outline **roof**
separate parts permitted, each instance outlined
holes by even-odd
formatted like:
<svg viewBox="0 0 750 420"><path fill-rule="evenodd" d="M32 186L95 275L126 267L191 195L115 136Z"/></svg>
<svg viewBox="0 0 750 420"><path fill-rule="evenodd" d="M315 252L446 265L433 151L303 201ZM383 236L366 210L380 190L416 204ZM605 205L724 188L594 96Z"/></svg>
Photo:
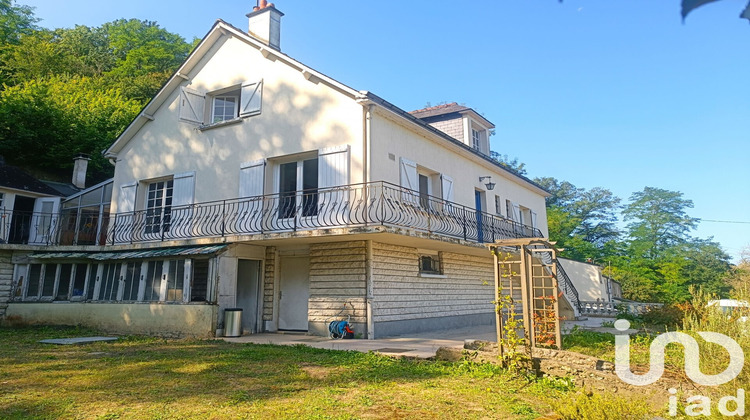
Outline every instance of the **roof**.
<svg viewBox="0 0 750 420"><path fill-rule="evenodd" d="M228 245L214 245L210 246L186 247L163 248L159 249L134 250L114 252L38 252L30 255L30 258L41 259L88 259L97 261L137 259L163 257L184 256L215 254L225 249Z"/></svg>
<svg viewBox="0 0 750 420"><path fill-rule="evenodd" d="M448 114L453 113L459 113L463 111L470 110L471 108L453 102L451 103L438 105L417 110L411 111L409 113L416 117L421 119L436 116Z"/></svg>
<svg viewBox="0 0 750 420"><path fill-rule="evenodd" d="M51 187L21 169L17 167L6 165L0 165L0 187L54 196L60 196L60 193Z"/></svg>
<svg viewBox="0 0 750 420"><path fill-rule="evenodd" d="M431 126L421 119L367 91L358 91L312 68L265 44L238 28L224 21L219 19L190 54L182 65L162 87L152 100L147 103L139 114L111 145L103 153L105 157L115 158L124 145L148 122L153 120L153 114L164 102L169 92L179 87L183 80L187 80L190 72L221 36L228 35L236 37L256 48L265 56L272 56L298 70L308 79L313 77L332 88L349 96L358 101L369 100L430 131L453 143L465 148L477 156L534 187L546 196L551 195L548 191L528 178L518 174L492 159ZM487 122L491 129L494 125L472 109L464 106L462 111L453 112L470 112Z"/></svg>
<svg viewBox="0 0 750 420"><path fill-rule="evenodd" d="M547 196L552 195L546 189L526 176L521 175L503 165L503 164L480 152L468 145L433 127L423 120L379 97L371 92L363 91L360 93L367 99L416 124L429 131L458 146L489 163L495 167L525 182L531 186L539 190L543 195Z"/></svg>
<svg viewBox="0 0 750 420"><path fill-rule="evenodd" d="M40 182L42 182L47 185L59 192L63 197L67 197L77 193L82 190L70 183L66 183L51 181L44 180Z"/></svg>
<svg viewBox="0 0 750 420"><path fill-rule="evenodd" d="M471 113L473 117L483 120L489 128L495 128L494 124L473 109L459 104L455 102L444 104L430 107L408 112L417 118L430 122L441 118L437 118L453 114L464 115L462 114Z"/></svg>

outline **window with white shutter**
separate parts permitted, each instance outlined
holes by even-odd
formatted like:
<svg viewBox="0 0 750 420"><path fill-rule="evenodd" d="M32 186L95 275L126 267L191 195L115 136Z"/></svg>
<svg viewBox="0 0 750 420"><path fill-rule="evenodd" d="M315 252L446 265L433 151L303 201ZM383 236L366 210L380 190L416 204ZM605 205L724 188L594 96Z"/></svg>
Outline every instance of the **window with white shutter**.
<svg viewBox="0 0 750 420"><path fill-rule="evenodd" d="M262 90L263 82L260 81L242 84L240 97L241 101L240 114L241 117L256 115L261 113L262 99Z"/></svg>
<svg viewBox="0 0 750 420"><path fill-rule="evenodd" d="M263 81L259 80L232 86L206 93L186 87L182 87L180 93L180 100L179 117L181 121L191 122L199 124L201 129L206 129L234 122L240 122L242 118L261 114Z"/></svg>
<svg viewBox="0 0 750 420"><path fill-rule="evenodd" d="M199 123L204 123L205 103L206 95L198 91L182 86L180 94L180 101L179 118L185 121Z"/></svg>
<svg viewBox="0 0 750 420"><path fill-rule="evenodd" d="M442 198L447 201L454 201L453 183L453 179L449 176L443 174L441 175L442 193Z"/></svg>

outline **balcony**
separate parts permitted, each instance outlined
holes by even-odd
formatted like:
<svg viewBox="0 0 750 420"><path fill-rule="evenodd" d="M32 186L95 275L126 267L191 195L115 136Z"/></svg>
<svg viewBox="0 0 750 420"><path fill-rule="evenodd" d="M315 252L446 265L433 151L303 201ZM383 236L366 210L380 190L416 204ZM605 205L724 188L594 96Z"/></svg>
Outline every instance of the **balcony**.
<svg viewBox="0 0 750 420"><path fill-rule="evenodd" d="M64 215L11 212L0 212L0 238L10 243L22 243L44 245L110 245L275 233L308 231L322 229L382 226L406 229L479 243L490 243L500 239L543 237L539 229L431 196L420 196L419 192L384 182L374 182L336 187L176 206L116 214L76 213Z"/></svg>

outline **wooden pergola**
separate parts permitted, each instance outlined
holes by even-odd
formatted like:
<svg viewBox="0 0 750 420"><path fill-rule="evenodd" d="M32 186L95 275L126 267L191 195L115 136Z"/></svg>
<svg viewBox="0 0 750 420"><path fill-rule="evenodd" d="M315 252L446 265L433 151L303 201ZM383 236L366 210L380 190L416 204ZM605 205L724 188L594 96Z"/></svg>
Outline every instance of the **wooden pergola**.
<svg viewBox="0 0 750 420"><path fill-rule="evenodd" d="M508 332L505 327L510 317L515 317L521 327L516 333L527 340L529 347L562 347L558 301L562 296L558 286L555 260L557 251L554 246L554 242L537 238L514 239L500 240L488 245L494 256L495 278L495 302L511 302L510 306L497 305L496 314L496 325L499 348L502 356L504 350L502 343Z"/></svg>

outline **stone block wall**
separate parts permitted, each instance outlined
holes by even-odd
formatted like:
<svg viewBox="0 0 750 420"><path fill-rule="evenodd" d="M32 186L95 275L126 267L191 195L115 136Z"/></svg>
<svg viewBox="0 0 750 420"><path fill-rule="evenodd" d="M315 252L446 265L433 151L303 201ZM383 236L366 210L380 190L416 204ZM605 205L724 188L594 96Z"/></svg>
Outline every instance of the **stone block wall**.
<svg viewBox="0 0 750 420"><path fill-rule="evenodd" d="M366 241L350 241L313 244L310 247L310 294L308 312L309 329L311 333L326 335L327 331L327 324L332 320L339 318L344 319L348 316L354 327L356 333L365 333L366 319Z"/></svg>

